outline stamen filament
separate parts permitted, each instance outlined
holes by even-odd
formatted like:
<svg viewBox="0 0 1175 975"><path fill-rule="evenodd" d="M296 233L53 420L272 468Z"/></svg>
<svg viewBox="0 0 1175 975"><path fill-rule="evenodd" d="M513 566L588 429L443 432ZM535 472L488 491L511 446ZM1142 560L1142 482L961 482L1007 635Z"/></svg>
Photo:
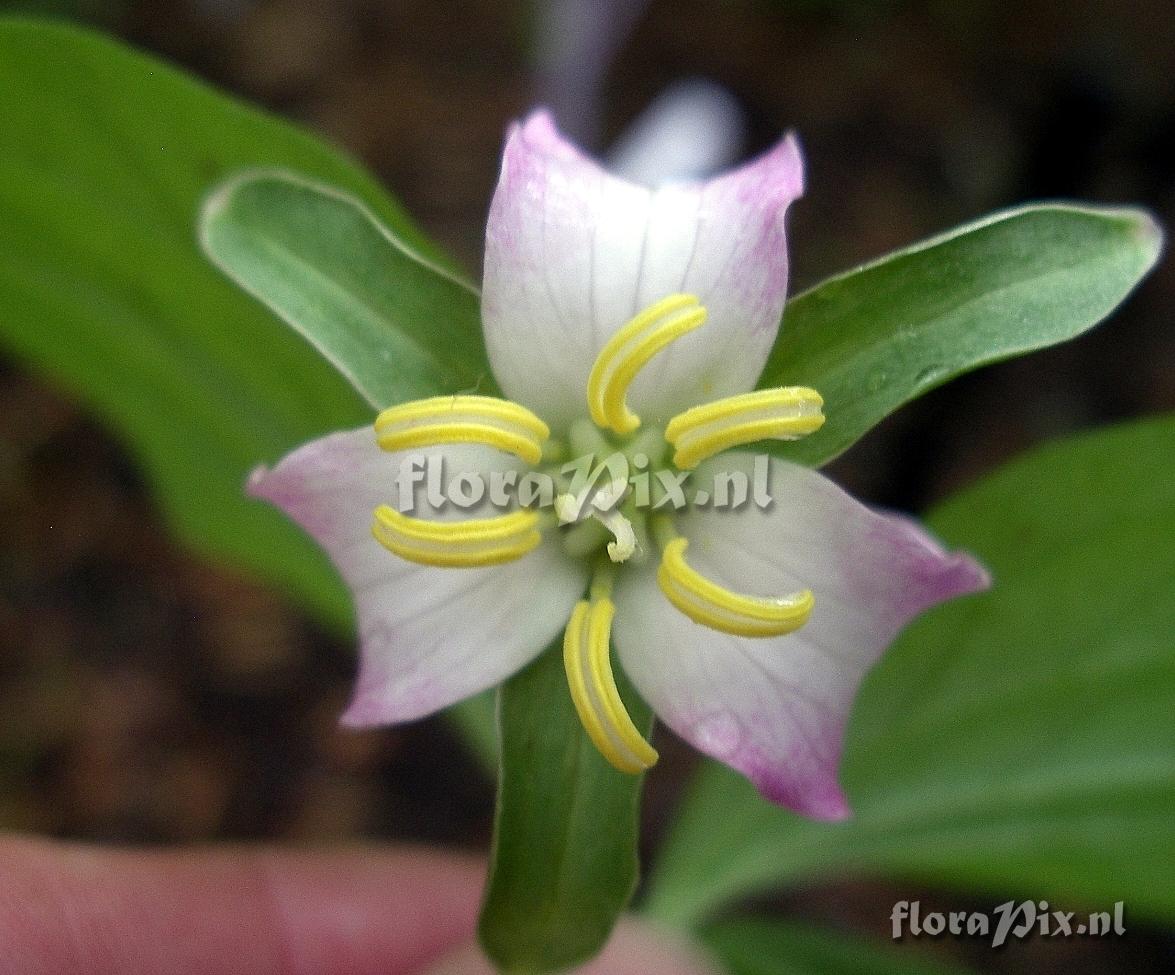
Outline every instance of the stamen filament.
<svg viewBox="0 0 1175 975"><path fill-rule="evenodd" d="M372 527L373 536L388 550L409 561L432 566L465 568L495 565L515 560L528 553L540 543L541 537L537 527L540 516L536 511L522 510L499 516L455 522L434 522L407 516L387 505L382 505L375 510Z"/></svg>
<svg viewBox="0 0 1175 975"><path fill-rule="evenodd" d="M623 704L616 686L610 660L609 642L615 609L610 597L582 600L576 604L564 635L564 662L571 696L577 712L590 739L606 760L621 772L639 774L654 765L659 756L635 727Z"/></svg>
<svg viewBox="0 0 1175 975"><path fill-rule="evenodd" d="M449 443L479 443L514 454L527 463L536 465L543 456L543 445L551 433L546 424L525 407L511 401L476 395L434 397L413 401L389 408L380 413L375 422L377 440L382 450L393 451L420 448Z"/></svg>
<svg viewBox="0 0 1175 975"><path fill-rule="evenodd" d="M667 297L643 310L611 337L599 354L589 376L587 387L587 398L590 415L595 423L619 434L629 434L640 426L640 418L628 408L625 397L629 387L636 376L655 354L672 342L703 324L706 318L706 311L694 295L676 294Z"/></svg>
<svg viewBox="0 0 1175 975"><path fill-rule="evenodd" d="M616 564L600 559L597 564L590 583L589 592L589 599L595 601L611 598L617 573Z"/></svg>
<svg viewBox="0 0 1175 975"><path fill-rule="evenodd" d="M769 637L787 634L803 626L809 618L814 602L811 590L804 590L781 598L765 598L739 594L726 589L699 574L685 562L684 555L688 542L684 537L677 537L665 544L657 579L662 590L673 605L695 622L719 631L746 637Z"/></svg>
<svg viewBox="0 0 1175 975"><path fill-rule="evenodd" d="M693 469L704 459L731 448L764 439L794 440L818 430L826 420L821 411L823 400L815 390L802 387L780 387L734 396L692 408L674 417L666 428L665 437L675 448L673 464L681 470Z"/></svg>

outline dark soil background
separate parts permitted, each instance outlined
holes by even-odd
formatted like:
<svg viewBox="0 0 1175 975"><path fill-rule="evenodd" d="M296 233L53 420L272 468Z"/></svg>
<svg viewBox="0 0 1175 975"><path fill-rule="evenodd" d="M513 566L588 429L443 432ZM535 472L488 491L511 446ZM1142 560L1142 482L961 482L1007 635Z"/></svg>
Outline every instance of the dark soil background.
<svg viewBox="0 0 1175 975"><path fill-rule="evenodd" d="M120 445L72 402L15 362L0 360L0 826L87 840L178 843L228 838L307 843L362 839L425 840L485 849L490 831L492 784L441 721L358 735L335 727L354 669L353 648L323 634L268 588L182 551L164 531L149 492ZM566 125L599 151L671 80L701 75L729 87L749 115L750 153L794 126L806 147L810 190L793 211L791 241L795 287L991 210L1031 199L1064 197L1148 205L1169 225L1175 208L1175 22L1169 2L929 0L652 0L604 73L597 101L557 90L556 104L580 105ZM434 236L476 272L504 128L552 85L536 68L533 10L521 2L418 0L127 0L0 4L0 9L47 10L95 23L240 95L316 129L364 160ZM1030 446L1064 433L1175 407L1175 273L1166 261L1106 326L1067 346L973 374L903 410L832 466L831 474L867 500L916 512ZM1175 971L1175 943L1164 933L1130 925L1121 941L1030 941L999 952L948 939L916 946L998 973ZM762 904L886 938L892 901L921 895L925 908L990 908L992 902L874 882L841 880ZM651 853L693 759L664 735L665 760L651 779L646 812Z"/></svg>

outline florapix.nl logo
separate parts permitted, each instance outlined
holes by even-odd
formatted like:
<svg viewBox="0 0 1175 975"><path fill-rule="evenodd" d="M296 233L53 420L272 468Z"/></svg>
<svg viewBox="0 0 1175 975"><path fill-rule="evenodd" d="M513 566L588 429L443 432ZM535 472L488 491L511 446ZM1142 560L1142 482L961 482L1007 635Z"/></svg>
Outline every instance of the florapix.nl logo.
<svg viewBox="0 0 1175 975"><path fill-rule="evenodd" d="M1009 938L1023 940L1032 937L1095 937L1120 936L1125 933L1124 916L1124 902L1115 902L1112 911L1099 911L1083 915L1054 908L1046 901L1025 900L1020 902L1010 901L995 906L989 912L967 911L923 911L920 901L900 901L894 904L890 914L892 939L900 940L906 937L939 937L944 935L990 938L990 947L997 948L1005 944Z"/></svg>
<svg viewBox="0 0 1175 975"><path fill-rule="evenodd" d="M766 511L774 502L770 486L770 463L765 455L755 455L751 470L722 469L700 475L696 472L653 467L647 454L616 452L601 459L590 455L544 468L524 471L512 467L487 471L453 470L443 455L415 453L405 457L394 480L396 496L394 508L408 514L423 507L436 512L451 508L469 510L487 505L500 511L519 507L555 510L561 520L575 520L590 507L603 512L628 503L640 511L657 512L679 511L692 507L735 511L750 505Z"/></svg>

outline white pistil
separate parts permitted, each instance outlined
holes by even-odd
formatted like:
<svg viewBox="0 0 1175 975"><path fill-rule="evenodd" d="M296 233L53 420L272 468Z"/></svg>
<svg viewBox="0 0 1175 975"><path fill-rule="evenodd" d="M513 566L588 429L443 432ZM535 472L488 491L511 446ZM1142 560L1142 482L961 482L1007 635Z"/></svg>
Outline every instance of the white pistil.
<svg viewBox="0 0 1175 975"><path fill-rule="evenodd" d="M607 544L607 553L613 563L624 563L638 551L638 545L632 522L618 510L630 488L626 481L617 479L599 488L587 499L567 493L555 497L554 508L560 524L567 525L581 522L586 518L594 519L603 525L615 538Z"/></svg>

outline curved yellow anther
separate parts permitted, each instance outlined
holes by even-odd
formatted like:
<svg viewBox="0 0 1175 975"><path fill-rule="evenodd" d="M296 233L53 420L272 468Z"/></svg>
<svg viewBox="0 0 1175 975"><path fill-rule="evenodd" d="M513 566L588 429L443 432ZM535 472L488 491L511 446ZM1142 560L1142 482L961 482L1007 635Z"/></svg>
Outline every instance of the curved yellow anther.
<svg viewBox="0 0 1175 975"><path fill-rule="evenodd" d="M404 403L382 411L374 422L378 443L383 450L394 451L426 447L449 443L480 443L509 452L531 464L539 463L544 444L550 432L546 424L525 407L507 400L475 395L438 396Z"/></svg>
<svg viewBox="0 0 1175 975"><path fill-rule="evenodd" d="M676 294L667 297L643 310L611 337L599 354L590 373L587 388L587 398L590 415L597 425L608 428L619 434L629 434L639 426L641 419L628 408L625 398L628 388L639 372L655 354L672 342L703 324L707 314L694 295Z"/></svg>
<svg viewBox="0 0 1175 975"><path fill-rule="evenodd" d="M610 662L609 645L614 606L609 598L591 601L583 600L576 604L564 635L564 661L571 697L586 731L598 750L614 767L623 772L637 774L651 767L658 760L658 754L637 730L626 710L617 689Z"/></svg>
<svg viewBox="0 0 1175 975"><path fill-rule="evenodd" d="M685 538L676 537L665 546L658 572L658 583L670 602L693 621L719 631L747 637L767 637L787 634L803 626L809 618L814 602L811 590L805 590L780 598L761 598L734 593L701 576L685 562L684 555L688 543Z"/></svg>
<svg viewBox="0 0 1175 975"><path fill-rule="evenodd" d="M720 400L692 408L674 417L666 427L665 438L676 448L672 463L681 470L691 469L708 457L733 447L764 439L797 439L818 430L825 421L822 397L814 390L803 387L782 387L761 390Z"/></svg>
<svg viewBox="0 0 1175 975"><path fill-rule="evenodd" d="M374 511L372 531L376 539L391 552L409 561L432 566L465 568L495 565L520 558L538 545L542 539L536 526L540 515L530 509L499 516L455 522L434 522L407 516L386 505L382 505Z"/></svg>

